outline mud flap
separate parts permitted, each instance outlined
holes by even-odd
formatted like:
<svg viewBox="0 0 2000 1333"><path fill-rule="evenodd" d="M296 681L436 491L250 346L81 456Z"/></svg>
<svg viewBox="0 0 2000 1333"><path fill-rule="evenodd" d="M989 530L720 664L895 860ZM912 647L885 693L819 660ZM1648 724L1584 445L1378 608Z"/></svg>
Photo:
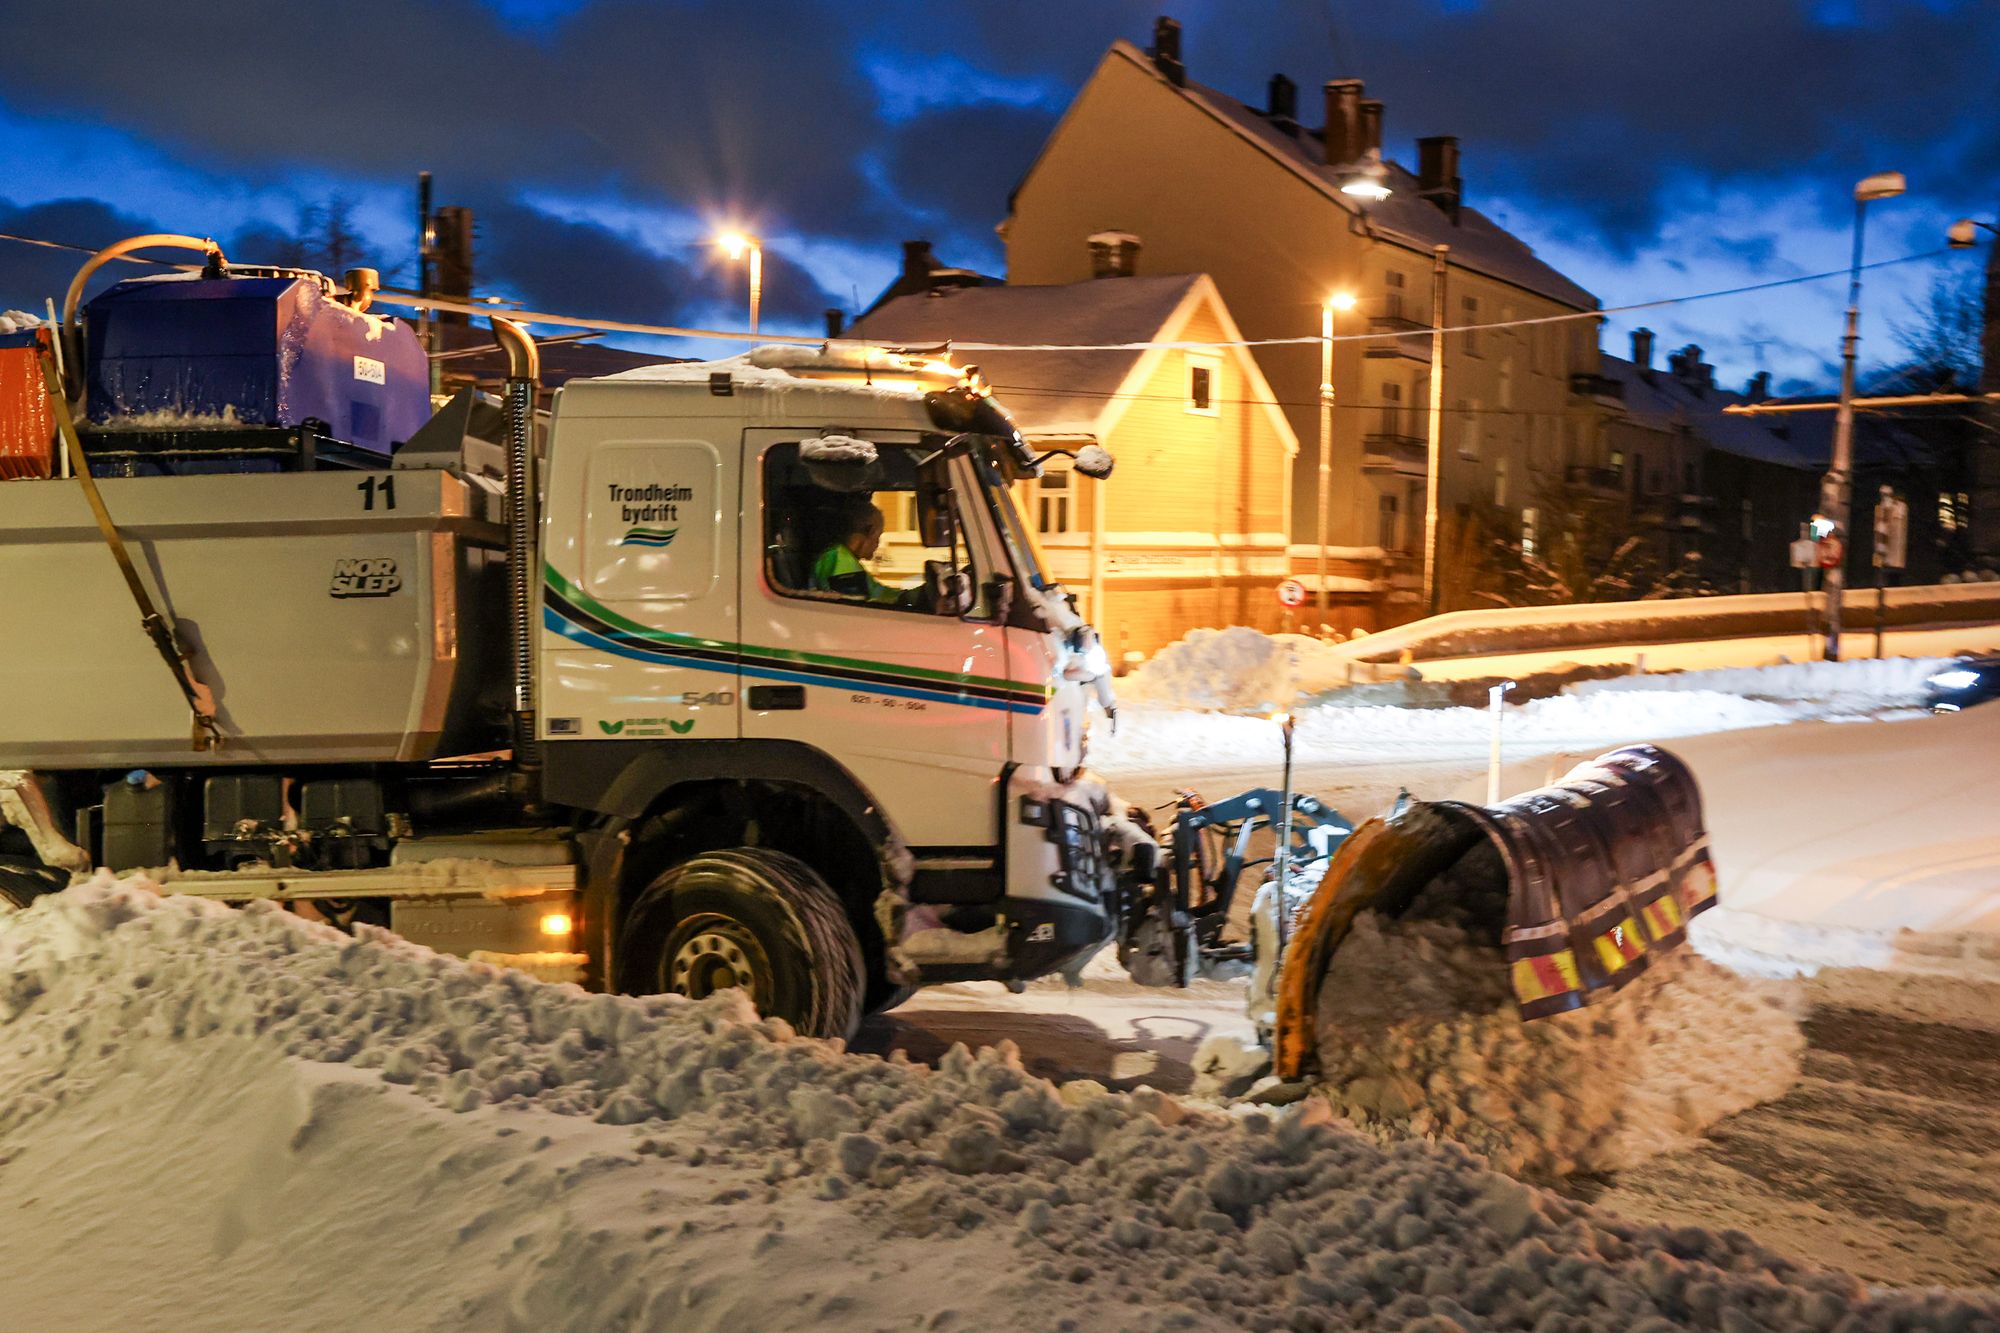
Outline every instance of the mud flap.
<svg viewBox="0 0 2000 1333"><path fill-rule="evenodd" d="M1573 1010L1643 974L1649 956L1684 943L1687 921L1716 902L1716 885L1695 779L1682 760L1654 746L1632 746L1581 764L1559 782L1488 808L1459 802L1413 803L1361 825L1342 844L1304 912L1280 963L1273 1043L1275 1073L1291 1081L1314 1072L1318 991L1356 917L1366 910L1393 917L1449 916L1504 950L1513 995L1525 1020Z"/></svg>

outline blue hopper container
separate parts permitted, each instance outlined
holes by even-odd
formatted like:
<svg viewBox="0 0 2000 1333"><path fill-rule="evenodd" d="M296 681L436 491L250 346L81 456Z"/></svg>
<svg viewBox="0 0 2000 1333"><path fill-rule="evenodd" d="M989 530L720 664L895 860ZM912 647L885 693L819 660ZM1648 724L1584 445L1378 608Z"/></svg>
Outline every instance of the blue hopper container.
<svg viewBox="0 0 2000 1333"><path fill-rule="evenodd" d="M137 278L119 283L88 302L87 415L104 427L197 430L233 425L291 428L316 419L331 439L386 456L430 417L428 359L409 325L356 312L333 299L319 274L267 271L250 276Z"/></svg>

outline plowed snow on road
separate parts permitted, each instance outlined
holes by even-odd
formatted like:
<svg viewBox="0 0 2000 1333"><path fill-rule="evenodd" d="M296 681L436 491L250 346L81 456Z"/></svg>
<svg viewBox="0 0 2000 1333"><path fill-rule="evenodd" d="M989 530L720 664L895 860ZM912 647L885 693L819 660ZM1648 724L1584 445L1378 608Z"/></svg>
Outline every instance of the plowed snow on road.
<svg viewBox="0 0 2000 1333"><path fill-rule="evenodd" d="M1125 1096L1081 1083L1061 1089L1022 1072L1011 1050L948 1053L935 1071L848 1054L755 1018L731 993L702 1002L598 996L439 956L369 931L354 940L267 906L241 912L102 879L40 901L0 927L0 1204L12 1219L4 1308L21 1327L820 1328L1904 1328L2000 1325L2000 1305L1979 1297L1871 1292L1854 1278L1804 1268L1737 1232L1632 1224L1489 1170L1457 1148L1413 1142L1387 1148L1313 1113L1220 1117L1150 1091Z"/></svg>

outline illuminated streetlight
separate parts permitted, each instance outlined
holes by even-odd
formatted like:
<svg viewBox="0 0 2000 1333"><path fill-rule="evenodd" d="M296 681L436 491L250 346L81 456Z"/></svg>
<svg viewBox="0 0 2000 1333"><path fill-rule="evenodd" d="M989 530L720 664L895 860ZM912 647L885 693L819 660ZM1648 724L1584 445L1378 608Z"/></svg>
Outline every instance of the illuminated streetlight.
<svg viewBox="0 0 2000 1333"><path fill-rule="evenodd" d="M1365 158L1353 168L1339 186L1343 193L1377 203L1393 193L1387 183L1388 173L1381 160L1379 150L1371 149Z"/></svg>
<svg viewBox="0 0 2000 1333"><path fill-rule="evenodd" d="M762 256L761 245L756 238L739 231L729 231L716 236L716 244L732 261L740 259L747 253L749 261L749 331L754 334L758 331L761 299L761 278Z"/></svg>
<svg viewBox="0 0 2000 1333"><path fill-rule="evenodd" d="M1355 309L1356 297L1348 291L1329 295L1322 307L1322 372L1320 390L1320 424L1317 481L1317 514L1316 521L1318 590L1316 602L1320 626L1324 627L1328 612L1328 586L1327 551L1331 474L1330 458L1332 419L1335 392L1332 380L1334 314Z"/></svg>
<svg viewBox="0 0 2000 1333"><path fill-rule="evenodd" d="M1844 543L1848 525L1856 369L1865 209L1870 201L1896 197L1906 192L1906 180L1900 172L1880 172L1865 178L1854 186L1855 209L1849 291L1842 348L1842 374L1832 464L1822 481L1820 512L1831 523L1831 535ZM1826 605L1826 641L1823 655L1827 661L1840 661L1841 600L1844 587L1845 547L1825 571L1822 584Z"/></svg>

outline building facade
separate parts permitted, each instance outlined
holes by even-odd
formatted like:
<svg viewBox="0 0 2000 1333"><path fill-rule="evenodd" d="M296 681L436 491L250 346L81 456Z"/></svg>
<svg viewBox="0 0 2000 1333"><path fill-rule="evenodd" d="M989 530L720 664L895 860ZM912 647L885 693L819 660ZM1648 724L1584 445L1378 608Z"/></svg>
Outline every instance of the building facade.
<svg viewBox="0 0 2000 1333"><path fill-rule="evenodd" d="M1296 87L1279 75L1262 110L1192 81L1180 56L1178 27L1163 19L1151 51L1115 42L1077 96L1019 187L1002 228L1011 283L1068 283L1088 277L1115 247L1089 239L1114 236L1135 274L1208 273L1248 340L1292 340L1252 350L1302 448L1294 464L1290 533L1295 549L1325 540L1346 558L1375 560L1377 625L1420 613L1412 582L1424 539L1434 277L1442 258L1446 327L1545 319L1548 323L1503 329L1469 329L1444 340L1441 514L1495 501L1504 506L1530 489L1537 474L1566 467L1581 447L1571 375L1595 370L1597 301L1464 201L1455 138L1420 140L1417 173L1381 158L1382 105L1365 98L1359 80L1335 80L1323 88L1324 129L1301 125ZM1354 308L1335 317L1332 423L1326 453L1330 495L1323 533L1319 509L1322 311L1337 292L1354 297ZM1387 186L1387 196L1370 200L1347 191L1358 180ZM1317 563L1311 551L1294 551L1301 571Z"/></svg>
<svg viewBox="0 0 2000 1333"><path fill-rule="evenodd" d="M1033 445L1046 452L1100 445L1117 457L1116 472L1104 482L1084 477L1060 454L1051 457L1039 482L1022 484L1017 499L1055 577L1077 596L1083 613L1101 630L1115 662L1150 654L1196 627L1247 624L1273 631L1287 627L1273 591L1287 569L1286 517L1297 441L1255 359L1240 345L1241 333L1211 280L1202 275L1113 276L1067 284L982 286L945 278L927 290L919 280L881 302L850 329L851 336L887 345L947 349L959 364L975 365ZM1056 352L959 348L970 342L1021 345L1218 344L1211 350L1156 345ZM1342 606L1353 624L1366 615L1373 582L1357 577Z"/></svg>

